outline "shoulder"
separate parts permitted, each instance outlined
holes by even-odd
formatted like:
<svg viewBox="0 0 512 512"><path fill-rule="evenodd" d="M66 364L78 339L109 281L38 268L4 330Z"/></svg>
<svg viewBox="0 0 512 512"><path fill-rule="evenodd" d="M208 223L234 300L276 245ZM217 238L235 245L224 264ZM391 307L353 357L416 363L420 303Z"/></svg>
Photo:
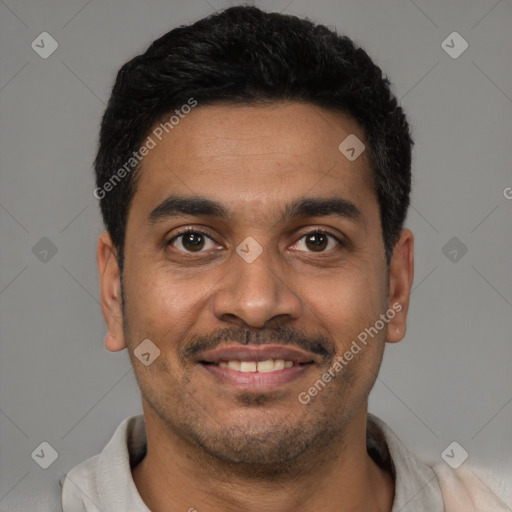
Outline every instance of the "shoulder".
<svg viewBox="0 0 512 512"><path fill-rule="evenodd" d="M443 463L433 465L441 489L446 512L458 511L471 512L510 512L512 503L512 471L492 471L488 469L469 465L454 470Z"/></svg>
<svg viewBox="0 0 512 512"><path fill-rule="evenodd" d="M100 454L92 456L71 469L66 475L62 483L62 505L64 512L103 512L107 510L123 509L115 506L119 503L134 498L136 492L131 475L131 466L145 455L146 441L143 415L127 418L119 425L111 439Z"/></svg>
<svg viewBox="0 0 512 512"><path fill-rule="evenodd" d="M100 455L96 455L77 465L67 473L62 484L62 506L64 511L85 512L100 510L96 504L100 501L97 483L98 470Z"/></svg>
<svg viewBox="0 0 512 512"><path fill-rule="evenodd" d="M512 512L512 470L503 468L492 470L467 461L457 469L453 469L444 461L435 462L423 460L405 446L389 426L382 419L368 413L369 426L367 431L373 441L370 445L381 445L380 452L385 454L382 438L384 439L392 464L395 481L395 499L393 511L422 510L452 512ZM381 438L374 433L376 426L380 430Z"/></svg>

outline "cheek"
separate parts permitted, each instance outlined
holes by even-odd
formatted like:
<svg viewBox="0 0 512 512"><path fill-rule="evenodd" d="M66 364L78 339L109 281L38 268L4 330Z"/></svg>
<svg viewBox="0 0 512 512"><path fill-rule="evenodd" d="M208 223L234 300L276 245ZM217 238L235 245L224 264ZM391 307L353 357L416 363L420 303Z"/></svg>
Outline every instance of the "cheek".
<svg viewBox="0 0 512 512"><path fill-rule="evenodd" d="M127 287L127 311L132 329L160 334L167 332L174 338L177 332L188 328L189 324L197 317L197 312L200 307L209 287L209 276L203 275L201 279L192 279L180 278L160 269L156 269L152 272L140 273Z"/></svg>
<svg viewBox="0 0 512 512"><path fill-rule="evenodd" d="M384 282L380 282L377 274L373 274L358 268L352 267L335 273L330 277L317 281L314 287L304 285L302 298L308 307L306 311L314 317L310 320L327 328L334 341L343 346L348 343L369 325L373 325L385 308L385 289Z"/></svg>
<svg viewBox="0 0 512 512"><path fill-rule="evenodd" d="M178 348L186 338L197 319L200 310L203 286L189 282L183 279L173 279L161 268L131 276L131 282L126 286L128 323L127 344L130 349L135 375L144 396L157 404L162 404L178 400L185 381L186 376L177 359ZM157 358L148 366L142 365L136 358L134 351L140 342L145 339L150 339L156 346L160 352Z"/></svg>

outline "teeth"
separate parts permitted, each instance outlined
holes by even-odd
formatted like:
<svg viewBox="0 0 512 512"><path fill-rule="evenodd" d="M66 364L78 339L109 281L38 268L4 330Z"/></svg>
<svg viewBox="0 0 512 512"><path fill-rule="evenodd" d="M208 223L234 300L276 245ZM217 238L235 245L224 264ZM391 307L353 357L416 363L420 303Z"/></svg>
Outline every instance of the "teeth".
<svg viewBox="0 0 512 512"><path fill-rule="evenodd" d="M274 369L276 370L280 370L284 369L285 365L285 361L281 359L277 359L275 360L274 361Z"/></svg>
<svg viewBox="0 0 512 512"><path fill-rule="evenodd" d="M231 369L240 371L241 369L241 362L239 361L230 361L227 363L229 368Z"/></svg>
<svg viewBox="0 0 512 512"><path fill-rule="evenodd" d="M289 368L293 366L293 361L280 359L271 359L257 362L253 361L241 361L237 360L223 361L219 361L218 366L244 372L255 372L266 373L274 371L282 370L285 368Z"/></svg>
<svg viewBox="0 0 512 512"><path fill-rule="evenodd" d="M267 360L265 361L261 361L257 363L257 371L260 372L272 372L274 369L274 364L273 360Z"/></svg>
<svg viewBox="0 0 512 512"><path fill-rule="evenodd" d="M253 361L248 362L244 361L243 361L239 363L241 372L256 372L257 370L257 363Z"/></svg>

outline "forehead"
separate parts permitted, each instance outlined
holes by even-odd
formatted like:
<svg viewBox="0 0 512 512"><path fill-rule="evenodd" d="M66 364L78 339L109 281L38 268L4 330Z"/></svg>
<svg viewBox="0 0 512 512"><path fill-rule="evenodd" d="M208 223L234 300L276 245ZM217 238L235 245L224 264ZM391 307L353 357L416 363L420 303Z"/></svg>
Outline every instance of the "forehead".
<svg viewBox="0 0 512 512"><path fill-rule="evenodd" d="M139 218L149 216L154 207L171 195L180 195L209 197L251 217L282 215L282 209L279 205L303 196L330 197L339 195L363 206L370 200L376 203L372 182L368 151L364 151L357 159L350 161L338 147L349 137L355 137L367 146L362 128L349 116L304 103L286 103L267 106L199 105L161 136L161 140L151 134L156 146L144 157L139 171L140 175L130 214Z"/></svg>

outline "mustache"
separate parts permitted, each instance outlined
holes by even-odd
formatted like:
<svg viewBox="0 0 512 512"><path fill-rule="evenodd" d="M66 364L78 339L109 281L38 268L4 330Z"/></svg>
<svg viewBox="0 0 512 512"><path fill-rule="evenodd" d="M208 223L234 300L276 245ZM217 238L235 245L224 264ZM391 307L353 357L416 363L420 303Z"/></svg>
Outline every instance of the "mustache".
<svg viewBox="0 0 512 512"><path fill-rule="evenodd" d="M335 347L330 339L322 335L314 336L309 336L288 326L277 326L254 330L241 327L232 327L219 330L209 335L193 335L185 346L180 351L179 359L182 364L195 358L199 352L214 349L224 342L239 343L243 345L252 344L259 345L270 344L293 345L313 353L321 356L325 360L332 359L335 354Z"/></svg>

